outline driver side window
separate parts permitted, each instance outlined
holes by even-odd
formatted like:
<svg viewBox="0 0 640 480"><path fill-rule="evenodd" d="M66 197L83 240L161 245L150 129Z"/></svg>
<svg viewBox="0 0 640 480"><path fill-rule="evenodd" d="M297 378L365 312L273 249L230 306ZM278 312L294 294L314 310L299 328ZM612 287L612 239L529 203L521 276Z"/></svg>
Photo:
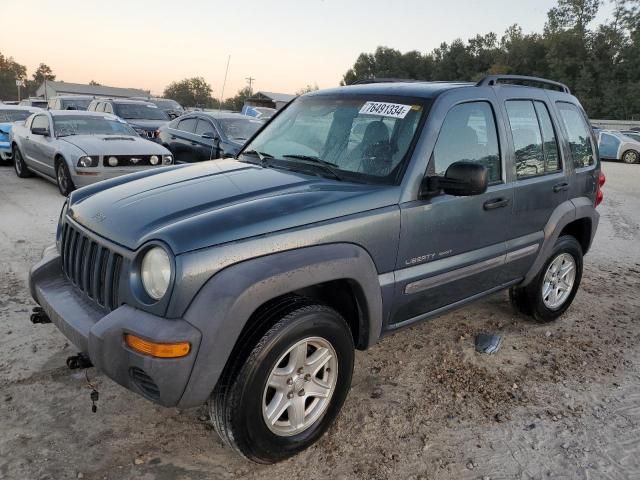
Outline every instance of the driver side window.
<svg viewBox="0 0 640 480"><path fill-rule="evenodd" d="M499 146L493 109L488 102L481 101L461 104L455 106L447 113L434 148L432 164L436 175L444 176L448 167L453 163L460 161L468 161L480 163L487 167L489 183L498 183L502 181L502 173Z"/></svg>
<svg viewBox="0 0 640 480"><path fill-rule="evenodd" d="M34 118L31 127L31 131L35 128L44 128L48 129L49 127L49 123L47 117L43 115L39 115L35 117Z"/></svg>

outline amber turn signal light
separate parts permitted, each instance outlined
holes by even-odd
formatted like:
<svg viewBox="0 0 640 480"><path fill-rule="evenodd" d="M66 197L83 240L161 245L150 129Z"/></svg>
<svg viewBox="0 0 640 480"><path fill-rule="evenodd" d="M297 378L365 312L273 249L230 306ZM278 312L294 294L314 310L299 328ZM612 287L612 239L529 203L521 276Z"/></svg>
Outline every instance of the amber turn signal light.
<svg viewBox="0 0 640 480"><path fill-rule="evenodd" d="M190 352L191 346L189 342L165 343L157 343L146 340L131 334L125 334L124 339L127 346L136 351L143 354L159 358L177 358L186 356Z"/></svg>

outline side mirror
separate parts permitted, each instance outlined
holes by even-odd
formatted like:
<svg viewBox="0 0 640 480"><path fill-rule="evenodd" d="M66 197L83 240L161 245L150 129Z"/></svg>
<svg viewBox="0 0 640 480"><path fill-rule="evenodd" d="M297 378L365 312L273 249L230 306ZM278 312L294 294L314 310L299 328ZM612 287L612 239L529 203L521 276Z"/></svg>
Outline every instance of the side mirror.
<svg viewBox="0 0 640 480"><path fill-rule="evenodd" d="M437 194L442 191L447 194L457 196L469 196L478 195L486 192L488 185L488 171L486 166L474 162L462 161L451 164L447 169L444 177L426 177L423 181L421 191L421 197Z"/></svg>
<svg viewBox="0 0 640 480"><path fill-rule="evenodd" d="M35 135L48 136L49 136L49 129L45 127L35 127L31 129L31 133Z"/></svg>

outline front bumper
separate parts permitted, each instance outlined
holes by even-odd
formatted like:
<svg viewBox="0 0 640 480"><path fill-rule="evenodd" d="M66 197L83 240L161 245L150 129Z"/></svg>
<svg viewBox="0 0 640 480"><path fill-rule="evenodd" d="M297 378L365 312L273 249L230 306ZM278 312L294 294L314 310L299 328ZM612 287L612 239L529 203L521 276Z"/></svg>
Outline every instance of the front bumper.
<svg viewBox="0 0 640 480"><path fill-rule="evenodd" d="M78 188L90 185L98 182L149 169L162 167L162 164L157 166L130 167L126 168L102 168L88 171L86 170L75 169L71 172L71 177L74 185Z"/></svg>
<svg viewBox="0 0 640 480"><path fill-rule="evenodd" d="M167 319L124 305L110 312L97 305L87 296L73 285L63 273L60 256L54 245L45 250L42 260L31 269L29 282L32 296L62 333L77 347L88 355L95 366L120 385L164 406L174 406L178 404L189 380L201 340L201 332L183 319ZM188 340L191 344L191 351L187 356L173 359L155 358L138 353L124 344L124 333L130 333L154 342L163 343Z"/></svg>

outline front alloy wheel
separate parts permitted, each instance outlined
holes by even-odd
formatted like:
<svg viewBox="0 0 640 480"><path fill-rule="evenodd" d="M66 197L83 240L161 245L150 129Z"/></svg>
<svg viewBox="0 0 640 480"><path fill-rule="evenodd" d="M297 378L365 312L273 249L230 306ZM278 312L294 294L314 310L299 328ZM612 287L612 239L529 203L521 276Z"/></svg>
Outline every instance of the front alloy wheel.
<svg viewBox="0 0 640 480"><path fill-rule="evenodd" d="M56 171L56 175L57 183L60 193L65 197L69 195L75 188L70 173L66 164L64 160L57 161Z"/></svg>
<svg viewBox="0 0 640 480"><path fill-rule="evenodd" d="M330 426L338 414L349 391L354 359L354 344L350 328L338 312L324 305L314 304L300 297L292 297L267 308L258 316L255 324L242 335L209 401L210 419L223 441L249 460L266 464L277 462L294 455L316 442Z"/></svg>
<svg viewBox="0 0 640 480"><path fill-rule="evenodd" d="M278 361L271 372L263 396L263 418L268 428L276 435L287 436L298 434L313 425L325 412L332 398L338 376L338 366L337 355L333 347L326 339L318 337L309 337L299 341L291 347L287 351Z"/></svg>

